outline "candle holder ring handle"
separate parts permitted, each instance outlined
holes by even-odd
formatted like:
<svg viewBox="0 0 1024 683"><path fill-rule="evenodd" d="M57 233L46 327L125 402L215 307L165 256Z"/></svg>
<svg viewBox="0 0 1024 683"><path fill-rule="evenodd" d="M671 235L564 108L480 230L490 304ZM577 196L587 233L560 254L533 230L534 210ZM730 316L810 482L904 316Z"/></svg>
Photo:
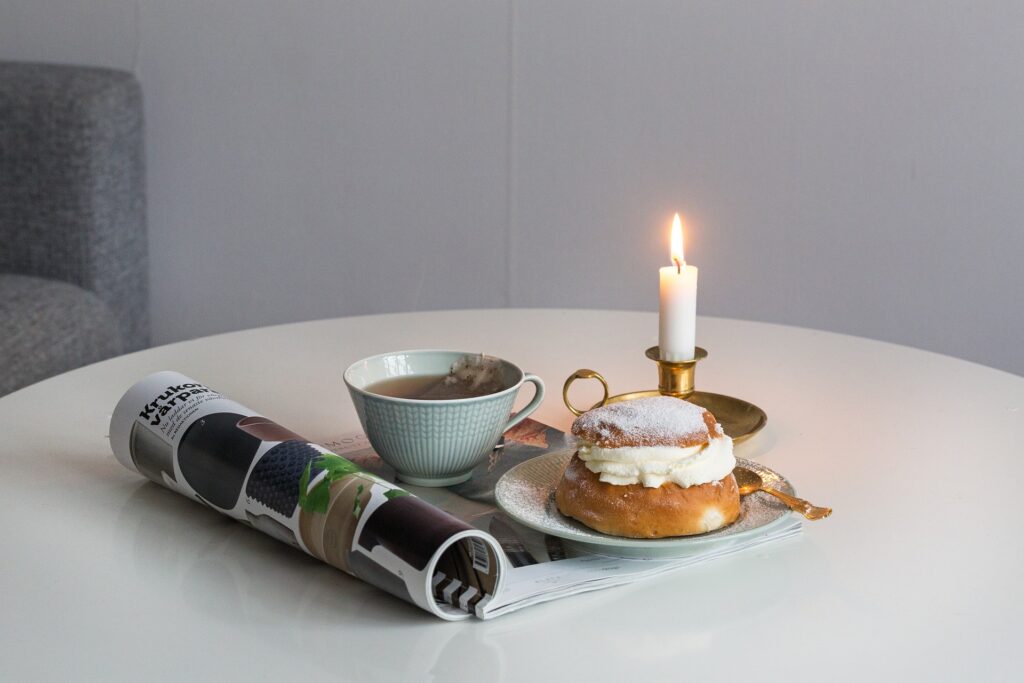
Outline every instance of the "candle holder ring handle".
<svg viewBox="0 0 1024 683"><path fill-rule="evenodd" d="M602 399L593 405L591 409L603 406L607 401L609 397L609 387L604 377L599 373L593 370L587 369L579 369L569 376L565 382L563 388L563 400L568 409L576 416L581 415L586 410L581 410L575 407L571 402L568 395L570 387L575 380L580 379L597 379L601 384L603 388L603 395Z"/></svg>

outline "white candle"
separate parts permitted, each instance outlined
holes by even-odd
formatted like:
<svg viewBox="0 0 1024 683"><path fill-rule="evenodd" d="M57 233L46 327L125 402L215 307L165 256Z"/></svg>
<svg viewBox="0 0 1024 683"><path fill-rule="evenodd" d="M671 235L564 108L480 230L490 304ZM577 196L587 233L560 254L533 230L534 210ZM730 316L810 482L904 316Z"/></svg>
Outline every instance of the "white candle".
<svg viewBox="0 0 1024 683"><path fill-rule="evenodd" d="M695 353L696 300L697 291L698 268L685 263L680 216L676 214L673 222L671 242L671 256L673 265L660 268L660 299L659 342L660 356L663 360L676 361L693 360Z"/></svg>

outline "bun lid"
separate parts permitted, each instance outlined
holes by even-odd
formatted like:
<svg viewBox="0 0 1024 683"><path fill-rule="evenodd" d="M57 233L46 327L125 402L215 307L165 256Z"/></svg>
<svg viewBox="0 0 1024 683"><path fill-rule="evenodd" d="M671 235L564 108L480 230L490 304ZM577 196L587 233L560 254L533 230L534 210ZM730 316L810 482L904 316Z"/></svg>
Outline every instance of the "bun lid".
<svg viewBox="0 0 1024 683"><path fill-rule="evenodd" d="M614 403L588 411L577 418L572 425L571 431L577 438L602 448L649 447L691 447L705 444L713 437L724 436L721 427L710 412L699 406L681 399L668 396L658 396Z"/></svg>

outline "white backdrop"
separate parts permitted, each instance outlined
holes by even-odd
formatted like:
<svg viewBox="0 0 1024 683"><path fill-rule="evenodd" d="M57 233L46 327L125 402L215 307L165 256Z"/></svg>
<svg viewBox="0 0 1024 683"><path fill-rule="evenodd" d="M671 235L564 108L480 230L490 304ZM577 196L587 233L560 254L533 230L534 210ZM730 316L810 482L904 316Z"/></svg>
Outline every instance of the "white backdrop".
<svg viewBox="0 0 1024 683"><path fill-rule="evenodd" d="M402 310L514 305L656 309L657 267L668 262L667 228L673 210L689 218L688 258L701 267L700 310L705 314L773 321L859 334L949 353L1024 374L1024 230L1024 4L1011 0L976 2L554 2L376 2L237 0L6 0L0 4L0 58L95 64L135 70L145 91L155 341L162 342L257 325L319 317Z"/></svg>

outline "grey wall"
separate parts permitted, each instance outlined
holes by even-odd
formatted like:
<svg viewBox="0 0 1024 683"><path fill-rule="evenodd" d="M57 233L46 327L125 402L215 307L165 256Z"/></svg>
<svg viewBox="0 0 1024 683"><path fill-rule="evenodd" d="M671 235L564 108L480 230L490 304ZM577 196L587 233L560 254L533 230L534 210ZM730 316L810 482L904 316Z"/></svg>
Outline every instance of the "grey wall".
<svg viewBox="0 0 1024 683"><path fill-rule="evenodd" d="M495 306L571 306L655 309L658 267L667 261L667 221L677 208L689 216L688 258L701 267L700 309L706 314L782 322L864 335L949 353L1024 374L1024 230L1024 4L1013 0L978 2L549 2L378 2L215 0L92 0L7 0L0 5L0 58L99 64L136 70L147 97L153 312L159 342L245 327L317 317L428 308Z"/></svg>

